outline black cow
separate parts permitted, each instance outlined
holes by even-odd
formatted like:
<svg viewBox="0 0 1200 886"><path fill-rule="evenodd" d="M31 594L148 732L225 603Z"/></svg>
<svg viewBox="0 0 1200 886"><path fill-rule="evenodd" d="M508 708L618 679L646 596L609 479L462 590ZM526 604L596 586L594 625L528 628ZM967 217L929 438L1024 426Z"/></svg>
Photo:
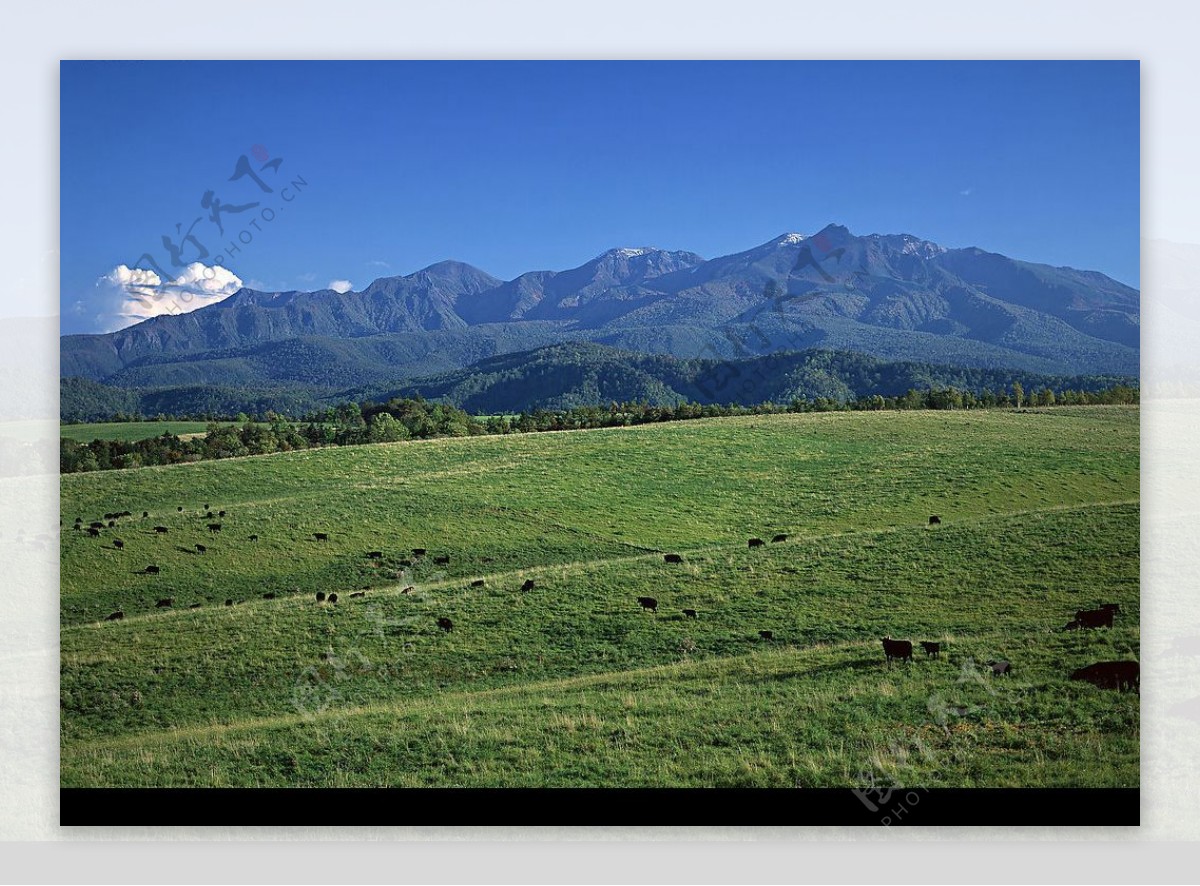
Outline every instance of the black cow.
<svg viewBox="0 0 1200 886"><path fill-rule="evenodd" d="M1140 667L1137 661L1105 661L1096 663L1072 672L1070 679L1089 682L1100 688L1115 689L1119 691L1131 690L1140 694Z"/></svg>
<svg viewBox="0 0 1200 886"><path fill-rule="evenodd" d="M317 602L323 602L326 600L326 596L325 592L317 591L315 595Z"/></svg>
<svg viewBox="0 0 1200 886"><path fill-rule="evenodd" d="M124 544L123 540L119 539L113 539L113 544L116 549L124 549Z"/></svg>
<svg viewBox="0 0 1200 886"><path fill-rule="evenodd" d="M681 555L677 554L665 554L664 557L664 562L669 563L682 563L683 559Z"/></svg>
<svg viewBox="0 0 1200 886"><path fill-rule="evenodd" d="M1110 610L1115 613L1121 613L1121 607L1119 603L1105 603L1099 608L1107 610Z"/></svg>
<svg viewBox="0 0 1200 886"><path fill-rule="evenodd" d="M157 601L155 606L158 608L167 608L173 606L173 598L165 598Z"/></svg>
<svg viewBox="0 0 1200 886"><path fill-rule="evenodd" d="M528 579L524 581L521 587L521 591L525 592L529 591L533 589L535 585L535 581L532 579Z"/></svg>
<svg viewBox="0 0 1200 886"><path fill-rule="evenodd" d="M773 639L773 632L770 630L762 630L758 631L760 639L769 641Z"/></svg>
<svg viewBox="0 0 1200 886"><path fill-rule="evenodd" d="M774 543L786 542L788 539L788 534L775 534L771 540L773 544Z"/></svg>
<svg viewBox="0 0 1200 886"><path fill-rule="evenodd" d="M382 559L383 555L382 551L368 551L365 556L369 559Z"/></svg>
<svg viewBox="0 0 1200 886"><path fill-rule="evenodd" d="M107 621L113 621L120 620L124 618L124 611L115 611L109 615L104 619Z"/></svg>
<svg viewBox="0 0 1200 886"><path fill-rule="evenodd" d="M940 642L921 641L920 645L928 656L935 658L940 658Z"/></svg>
<svg viewBox="0 0 1200 886"><path fill-rule="evenodd" d="M757 547L764 545L764 541L759 538L751 538L748 542L748 547L752 548Z"/></svg>
<svg viewBox="0 0 1200 886"><path fill-rule="evenodd" d="M487 583L482 579L478 579L471 582L471 587L483 587Z"/></svg>
<svg viewBox="0 0 1200 886"><path fill-rule="evenodd" d="M274 592L267 592L262 595L262 599L270 600L275 599L276 595Z"/></svg>
<svg viewBox="0 0 1200 886"><path fill-rule="evenodd" d="M109 520L107 524L107 528L115 528L115 524L116 525L114 520Z"/></svg>
<svg viewBox="0 0 1200 886"><path fill-rule="evenodd" d="M314 532L313 535L314 539L318 541L329 541L329 534L322 532Z"/></svg>
<svg viewBox="0 0 1200 886"><path fill-rule="evenodd" d="M218 523L207 523L207 528L210 533L215 534L221 532L222 528L222 524Z"/></svg>
<svg viewBox="0 0 1200 886"><path fill-rule="evenodd" d="M214 517L214 513L210 510L206 512L205 516L208 520Z"/></svg>
<svg viewBox="0 0 1200 886"><path fill-rule="evenodd" d="M234 605L234 601L230 598L226 598L224 606L230 607Z"/></svg>
<svg viewBox="0 0 1200 886"><path fill-rule="evenodd" d="M257 534L253 534L249 536L249 540L251 541L255 541L255 542L259 540L259 536Z"/></svg>
<svg viewBox="0 0 1200 886"><path fill-rule="evenodd" d="M354 592L350 594L350 598L360 598L365 596L365 591L357 591L359 592Z"/></svg>
<svg viewBox="0 0 1200 886"><path fill-rule="evenodd" d="M697 618L697 613L695 609L683 609L682 611L685 617L694 619Z"/></svg>
<svg viewBox="0 0 1200 886"><path fill-rule="evenodd" d="M89 523L89 527L95 529L100 529L104 528L104 523L97 521Z"/></svg>
<svg viewBox="0 0 1200 886"><path fill-rule="evenodd" d="M97 537L101 534L99 529L91 527L90 526L87 530L88 535L92 537Z"/></svg>
<svg viewBox="0 0 1200 886"><path fill-rule="evenodd" d="M185 509L181 506L178 506L177 509L178 512L181 512Z"/></svg>
<svg viewBox="0 0 1200 886"><path fill-rule="evenodd" d="M149 514L148 515L148 511L143 511L142 516L144 518L148 518Z"/></svg>
<svg viewBox="0 0 1200 886"><path fill-rule="evenodd" d="M327 599L328 603L336 604L338 601L338 597L337 593L330 593Z"/></svg>
<svg viewBox="0 0 1200 886"><path fill-rule="evenodd" d="M450 561L450 555L439 555L434 557L434 561L435 565L448 565Z"/></svg>
<svg viewBox="0 0 1200 886"><path fill-rule="evenodd" d="M206 553L207 549L205 545L197 543L195 546L197 552L202 554Z"/></svg>
<svg viewBox="0 0 1200 886"><path fill-rule="evenodd" d="M913 651L912 642L905 640L894 640L889 637L884 637L882 642L885 653L885 659L888 664L894 659L906 660L912 662Z"/></svg>
<svg viewBox="0 0 1200 886"><path fill-rule="evenodd" d="M931 515L929 518L929 525L940 525L941 521L940 516L936 515Z"/></svg>
<svg viewBox="0 0 1200 886"><path fill-rule="evenodd" d="M208 510L211 506L208 504L206 504L203 506L205 510Z"/></svg>
<svg viewBox="0 0 1200 886"><path fill-rule="evenodd" d="M639 605L644 609L656 612L657 610L658 601L654 598L650 597L639 597L638 600Z"/></svg>
<svg viewBox="0 0 1200 886"><path fill-rule="evenodd" d="M415 548L411 550L414 557L422 557L426 555L427 551L425 548Z"/></svg>
<svg viewBox="0 0 1200 886"><path fill-rule="evenodd" d="M448 617L438 617L437 624L440 629L444 631L449 632L453 630L453 622Z"/></svg>
<svg viewBox="0 0 1200 886"><path fill-rule="evenodd" d="M75 524L82 524L82 518L77 516L74 521Z"/></svg>
<svg viewBox="0 0 1200 886"><path fill-rule="evenodd" d="M404 594L411 594L415 589L415 587L410 585L402 588L401 593Z"/></svg>
<svg viewBox="0 0 1200 886"><path fill-rule="evenodd" d="M225 510L219 510L218 513L218 517L223 518L227 515Z"/></svg>
<svg viewBox="0 0 1200 886"><path fill-rule="evenodd" d="M160 567L152 564L147 566L144 571L147 574L160 574Z"/></svg>
<svg viewBox="0 0 1200 886"><path fill-rule="evenodd" d="M1112 628L1114 623L1114 610L1105 608L1093 610L1080 610L1075 613L1076 620L1081 627L1088 628L1096 628L1105 627Z"/></svg>
<svg viewBox="0 0 1200 886"><path fill-rule="evenodd" d="M168 527L160 526L154 526L154 532L158 534L167 534L169 531Z"/></svg>
<svg viewBox="0 0 1200 886"><path fill-rule="evenodd" d="M1011 673L1011 663L1005 660L985 662L991 669L994 676L1005 676Z"/></svg>

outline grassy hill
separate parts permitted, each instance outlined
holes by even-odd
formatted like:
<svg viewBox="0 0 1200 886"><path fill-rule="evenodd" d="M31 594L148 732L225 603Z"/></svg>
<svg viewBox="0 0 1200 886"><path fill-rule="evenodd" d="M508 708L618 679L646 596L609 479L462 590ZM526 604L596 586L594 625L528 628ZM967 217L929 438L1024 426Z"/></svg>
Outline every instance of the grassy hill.
<svg viewBox="0 0 1200 886"><path fill-rule="evenodd" d="M623 429L368 446L62 477L62 517L89 521L108 511L151 512L94 538L65 528L62 543L62 776L64 785L849 785L867 771L914 785L1137 785L1138 698L1067 680L1071 670L1098 660L1138 657L1138 410L1089 406L1037 412L836 413L707 420ZM879 636L943 641L943 658L885 668ZM1124 609L1113 631L1060 632L1076 609L1110 600ZM1011 678L984 677L977 667L989 657L1013 661ZM206 531L205 505L228 511L219 536ZM745 540L779 533L789 540L750 550ZM314 592L338 592L338 604L317 604ZM645 594L659 599L657 615L637 605ZM663 552L682 553L683 564L664 564ZM118 608L125 620L101 621Z"/></svg>

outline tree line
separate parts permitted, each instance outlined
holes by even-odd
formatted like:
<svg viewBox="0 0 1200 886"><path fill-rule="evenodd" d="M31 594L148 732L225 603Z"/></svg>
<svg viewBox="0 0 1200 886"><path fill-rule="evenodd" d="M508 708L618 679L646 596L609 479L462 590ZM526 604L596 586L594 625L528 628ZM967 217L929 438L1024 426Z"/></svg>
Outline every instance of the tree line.
<svg viewBox="0 0 1200 886"><path fill-rule="evenodd" d="M972 391L951 387L909 391L900 397L866 396L847 401L821 397L810 399L796 398L785 404L765 403L751 406L686 403L675 406L612 402L606 406L584 406L561 410L538 409L514 415L474 416L453 406L414 398L395 398L384 403L352 402L309 413L298 423L272 412L253 417L241 413L222 424L210 420L205 435L184 439L172 433L135 441L97 439L87 444L61 437L60 472L67 473L173 464L335 446L347 446L434 438L604 428L704 418L791 413L881 410L942 410L1049 407L1079 405L1130 405L1139 403L1139 389L1122 384L1098 391L1040 389L1026 392L1017 381L1009 389Z"/></svg>

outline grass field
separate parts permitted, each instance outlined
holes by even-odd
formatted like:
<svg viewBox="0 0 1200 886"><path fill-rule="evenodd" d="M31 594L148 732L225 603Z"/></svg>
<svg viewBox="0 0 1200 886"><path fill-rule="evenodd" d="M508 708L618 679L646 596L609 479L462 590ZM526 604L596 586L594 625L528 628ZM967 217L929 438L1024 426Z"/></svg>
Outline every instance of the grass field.
<svg viewBox="0 0 1200 886"><path fill-rule="evenodd" d="M860 783L864 771L914 786L1129 786L1138 784L1138 697L1067 680L1070 671L1097 660L1138 658L1138 410L1090 407L1035 411L838 413L719 419L596 431L472 438L322 450L62 477L62 779L64 785L668 785L834 786ZM943 641L943 658L886 667L879 636ZM1076 609L1111 600L1123 606L1114 630L1061 632ZM140 515L95 539L69 527L121 509ZM981 661L1010 659L1011 677L983 675ZM206 530L205 505L228 511L218 535ZM789 540L749 550L746 539L779 534ZM658 598L657 615L640 609L638 596ZM338 604L317 604L314 592L338 592ZM663 552L682 553L683 564L664 564Z"/></svg>
<svg viewBox="0 0 1200 886"><path fill-rule="evenodd" d="M208 423L203 421L140 421L136 422L116 422L65 424L60 426L60 436L82 443L89 443L95 440L116 440L132 442L160 436L165 433L181 436L198 434L202 435L206 432ZM234 424L226 422L222 425Z"/></svg>

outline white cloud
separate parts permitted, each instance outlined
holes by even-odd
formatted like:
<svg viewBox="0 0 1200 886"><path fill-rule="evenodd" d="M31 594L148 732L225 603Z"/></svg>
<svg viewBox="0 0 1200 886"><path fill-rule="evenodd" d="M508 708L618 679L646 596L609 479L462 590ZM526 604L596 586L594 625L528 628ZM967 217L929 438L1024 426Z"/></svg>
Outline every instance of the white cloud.
<svg viewBox="0 0 1200 886"><path fill-rule="evenodd" d="M335 291L339 293L343 293L353 290L353 285L349 280L341 279L330 280L327 288Z"/></svg>
<svg viewBox="0 0 1200 886"><path fill-rule="evenodd" d="M175 279L165 282L153 271L120 265L96 281L99 296L97 322L106 331L114 331L152 317L190 312L225 299L242 288L242 281L231 271L221 266L206 266L198 261L184 268Z"/></svg>
<svg viewBox="0 0 1200 886"><path fill-rule="evenodd" d="M307 272L302 274L298 275L297 279L301 281L306 283L311 282L315 280L317 276L314 272Z"/></svg>
<svg viewBox="0 0 1200 886"><path fill-rule="evenodd" d="M371 260L366 262L366 266L373 267L390 268L391 266L388 262L381 260Z"/></svg>
<svg viewBox="0 0 1200 886"><path fill-rule="evenodd" d="M959 191L960 196L967 197L971 195L973 191L973 187L969 187Z"/></svg>

